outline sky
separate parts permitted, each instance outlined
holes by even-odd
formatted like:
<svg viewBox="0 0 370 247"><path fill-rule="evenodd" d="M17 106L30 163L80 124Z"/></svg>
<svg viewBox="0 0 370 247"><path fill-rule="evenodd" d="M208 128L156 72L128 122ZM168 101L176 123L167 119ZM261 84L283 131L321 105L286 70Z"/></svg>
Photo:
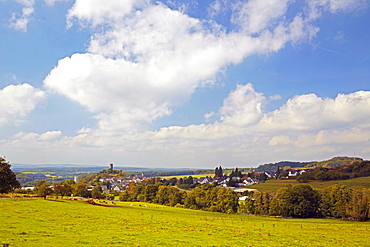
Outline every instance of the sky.
<svg viewBox="0 0 370 247"><path fill-rule="evenodd" d="M234 0L171 0L167 1L131 0L0 0L0 154L12 163L43 164L115 165L120 166L183 168L250 167L282 161L313 161L329 159L336 156L355 156L370 160L370 0Z"/></svg>

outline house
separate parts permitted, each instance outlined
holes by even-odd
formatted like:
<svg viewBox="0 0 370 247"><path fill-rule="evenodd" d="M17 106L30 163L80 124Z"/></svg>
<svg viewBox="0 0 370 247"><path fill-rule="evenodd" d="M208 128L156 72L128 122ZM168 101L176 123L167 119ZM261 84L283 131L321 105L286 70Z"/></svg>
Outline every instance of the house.
<svg viewBox="0 0 370 247"><path fill-rule="evenodd" d="M199 179L199 183L202 184L213 183L213 179L208 177L203 177Z"/></svg>
<svg viewBox="0 0 370 247"><path fill-rule="evenodd" d="M116 185L116 187L115 185L112 189L113 191L122 192L122 191L120 187Z"/></svg>
<svg viewBox="0 0 370 247"><path fill-rule="evenodd" d="M301 171L297 170L290 169L288 170L289 174L288 172L288 177L297 176L301 173L299 172Z"/></svg>
<svg viewBox="0 0 370 247"><path fill-rule="evenodd" d="M268 178L272 178L276 177L276 173L271 171L266 171L264 172L265 174Z"/></svg>

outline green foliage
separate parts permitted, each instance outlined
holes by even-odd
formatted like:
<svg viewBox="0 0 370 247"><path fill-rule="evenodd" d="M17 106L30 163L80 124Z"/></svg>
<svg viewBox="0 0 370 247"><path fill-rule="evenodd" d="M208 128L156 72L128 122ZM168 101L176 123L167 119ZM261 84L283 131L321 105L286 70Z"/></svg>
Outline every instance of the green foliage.
<svg viewBox="0 0 370 247"><path fill-rule="evenodd" d="M17 188L20 188L20 184L18 181L16 176L10 168L11 166L4 158L0 157L0 193L7 193L12 191Z"/></svg>
<svg viewBox="0 0 370 247"><path fill-rule="evenodd" d="M333 185L326 188L321 192L320 213L325 217L345 218L348 217L347 207L351 201L352 190L347 188L343 185Z"/></svg>
<svg viewBox="0 0 370 247"><path fill-rule="evenodd" d="M80 182L77 183L73 185L72 184L72 189L73 195L77 196L86 197L91 197L91 193L87 190L87 184Z"/></svg>
<svg viewBox="0 0 370 247"><path fill-rule="evenodd" d="M279 190L271 201L270 214L275 215L280 215L284 217L295 217L304 218L317 216L319 207L320 198L318 192L313 190L311 186L307 185L296 185L294 186L290 186Z"/></svg>
<svg viewBox="0 0 370 247"><path fill-rule="evenodd" d="M370 161L354 161L351 165L343 167L336 167L336 169L317 168L313 171L304 173L298 176L297 179L300 183L304 182L308 182L310 180L326 181L331 180L343 180L358 177L370 176Z"/></svg>
<svg viewBox="0 0 370 247"><path fill-rule="evenodd" d="M72 192L72 186L66 182L63 181L58 184L55 184L54 186L54 190L55 194L60 195L63 199L63 196L68 195L70 195Z"/></svg>
<svg viewBox="0 0 370 247"><path fill-rule="evenodd" d="M44 180L40 180L40 182L39 180L36 186L36 192L39 196L43 196L45 200L48 194L49 195L53 192L50 184L48 183Z"/></svg>
<svg viewBox="0 0 370 247"><path fill-rule="evenodd" d="M254 197L255 198L254 205L254 213L260 215L268 215L270 206L271 197L269 193L265 193L264 192L260 193L256 193Z"/></svg>
<svg viewBox="0 0 370 247"><path fill-rule="evenodd" d="M223 169L220 165L219 167L216 167L215 170L215 176L213 177L223 177Z"/></svg>
<svg viewBox="0 0 370 247"><path fill-rule="evenodd" d="M100 186L96 186L92 189L91 193L92 197L98 199L104 199L106 197L105 194L101 193L101 189Z"/></svg>
<svg viewBox="0 0 370 247"><path fill-rule="evenodd" d="M354 161L362 161L363 159L355 157L348 157L342 156L344 157L335 157L331 159L319 162L311 162L305 167L309 168L322 167L326 168L340 166L344 166L350 164Z"/></svg>

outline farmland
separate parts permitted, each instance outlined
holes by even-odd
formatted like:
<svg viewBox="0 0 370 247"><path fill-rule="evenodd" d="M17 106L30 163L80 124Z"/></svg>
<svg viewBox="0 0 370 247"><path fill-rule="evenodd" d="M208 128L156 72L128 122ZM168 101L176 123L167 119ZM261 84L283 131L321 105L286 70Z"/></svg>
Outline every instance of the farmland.
<svg viewBox="0 0 370 247"><path fill-rule="evenodd" d="M347 221L326 219L286 219L267 217L232 215L161 206L155 204L118 202L114 205L108 202L109 207L90 205L84 201L58 200L44 200L37 199L16 201L8 200L0 200L1 211L0 216L1 227L0 236L0 244L8 243L12 246L120 246L128 245L135 246L262 246L365 246L370 242L370 224Z"/></svg>

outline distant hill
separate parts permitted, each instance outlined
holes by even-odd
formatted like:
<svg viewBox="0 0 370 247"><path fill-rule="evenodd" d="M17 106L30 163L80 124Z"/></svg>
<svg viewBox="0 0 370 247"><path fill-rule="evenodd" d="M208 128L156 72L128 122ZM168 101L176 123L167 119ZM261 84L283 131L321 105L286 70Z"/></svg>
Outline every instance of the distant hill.
<svg viewBox="0 0 370 247"><path fill-rule="evenodd" d="M262 172L266 171L267 172L275 172L279 166L281 168L287 167L294 168L305 168L326 167L331 167L342 166L350 164L355 160L361 161L364 159L357 157L347 157L343 156L345 157L335 157L331 159L323 161L300 162L282 161L277 163L273 163L261 165L254 171L258 172Z"/></svg>
<svg viewBox="0 0 370 247"><path fill-rule="evenodd" d="M282 161L280 162L261 165L254 171L257 172L276 172L278 167L282 168L287 167L293 168L304 167L312 162L296 162L286 161Z"/></svg>
<svg viewBox="0 0 370 247"><path fill-rule="evenodd" d="M80 165L70 164L23 164L11 163L12 170L22 172L51 172L68 174L85 173L96 173L102 170L110 168L107 166ZM160 168L138 167L127 167L116 165L115 164L114 169L121 170L124 172L142 172L165 171L184 171L191 170L188 168Z"/></svg>
<svg viewBox="0 0 370 247"><path fill-rule="evenodd" d="M343 156L345 157L335 157L331 159L324 161L317 162L312 162L306 166L306 168L323 167L330 167L343 166L351 164L351 162L355 161L363 161L363 159L358 157L347 157Z"/></svg>

